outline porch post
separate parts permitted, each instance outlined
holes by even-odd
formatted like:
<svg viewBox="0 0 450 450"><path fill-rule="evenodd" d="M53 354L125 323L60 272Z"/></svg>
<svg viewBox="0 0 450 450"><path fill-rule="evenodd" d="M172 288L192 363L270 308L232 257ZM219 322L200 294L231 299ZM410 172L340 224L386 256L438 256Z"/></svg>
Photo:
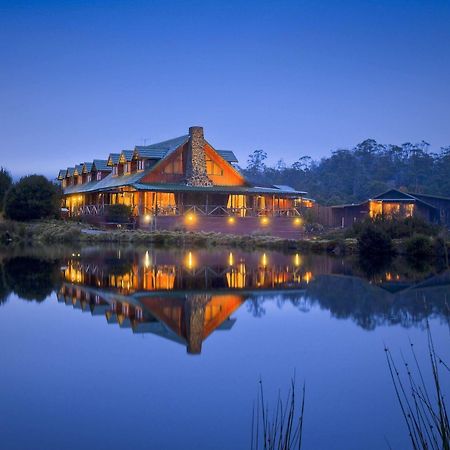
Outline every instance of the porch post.
<svg viewBox="0 0 450 450"><path fill-rule="evenodd" d="M143 192L139 191L138 192L138 211L137 213L138 217L144 216L143 215L144 210L143 207Z"/></svg>

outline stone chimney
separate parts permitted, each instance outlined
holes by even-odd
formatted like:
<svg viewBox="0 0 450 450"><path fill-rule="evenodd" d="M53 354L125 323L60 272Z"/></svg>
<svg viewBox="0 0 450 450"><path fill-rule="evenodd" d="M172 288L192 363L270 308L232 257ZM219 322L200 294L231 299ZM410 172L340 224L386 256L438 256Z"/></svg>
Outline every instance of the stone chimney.
<svg viewBox="0 0 450 450"><path fill-rule="evenodd" d="M195 126L189 128L189 145L186 166L186 185L191 186L199 186L206 187L214 185L207 175L206 166L206 160L204 148L205 144L204 136L202 127Z"/></svg>

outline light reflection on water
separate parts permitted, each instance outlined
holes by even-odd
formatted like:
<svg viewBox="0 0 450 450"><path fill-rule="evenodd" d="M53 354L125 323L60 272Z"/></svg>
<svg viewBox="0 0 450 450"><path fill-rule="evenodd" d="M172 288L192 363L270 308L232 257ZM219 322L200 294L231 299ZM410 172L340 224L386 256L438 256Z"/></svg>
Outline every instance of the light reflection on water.
<svg viewBox="0 0 450 450"><path fill-rule="evenodd" d="M421 344L425 319L430 319L442 356L448 356L450 280L449 271L430 266L412 267L399 260L375 267L364 267L354 260L296 253L221 251L105 247L101 248L32 250L1 255L0 269L0 336L5 345L2 360L4 371L0 376L1 412L3 419L0 430L8 448L78 448L88 440L91 448L248 448L250 414L257 381L262 375L268 394L284 388L294 370L308 385L304 448L381 448L387 435L392 446L403 449L407 441L383 359L383 341L403 349L409 337L417 341L419 354L427 355ZM84 414L95 420L97 428L79 430L69 425ZM120 418L121 426L133 433L117 434L111 414ZM136 429L136 419L146 423L145 434ZM62 417L58 413L67 404L71 405ZM28 433L18 432L27 423Z"/></svg>

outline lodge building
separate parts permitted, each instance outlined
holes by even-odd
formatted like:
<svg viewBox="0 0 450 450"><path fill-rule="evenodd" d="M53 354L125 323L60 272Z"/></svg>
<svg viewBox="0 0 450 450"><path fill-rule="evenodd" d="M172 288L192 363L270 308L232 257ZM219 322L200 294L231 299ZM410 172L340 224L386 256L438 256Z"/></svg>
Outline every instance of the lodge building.
<svg viewBox="0 0 450 450"><path fill-rule="evenodd" d="M298 232L303 209L311 207L313 202L305 197L306 192L296 190L288 186L258 186L251 183L242 175L236 165L238 161L233 152L228 150L216 150L204 137L203 127L189 127L188 134L162 142L110 154L106 160L97 159L61 170L58 176L63 192L63 206L70 216L103 217L107 205L122 204L129 206L137 224L142 227L151 226L161 229L179 228L181 224L189 229L196 229L234 232L255 230L264 228L275 234L287 235Z"/></svg>

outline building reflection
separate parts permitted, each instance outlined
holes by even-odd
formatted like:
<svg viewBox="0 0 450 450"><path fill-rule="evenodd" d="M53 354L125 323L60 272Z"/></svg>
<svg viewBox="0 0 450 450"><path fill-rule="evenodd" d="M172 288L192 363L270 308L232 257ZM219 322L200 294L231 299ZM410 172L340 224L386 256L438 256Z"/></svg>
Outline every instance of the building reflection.
<svg viewBox="0 0 450 450"><path fill-rule="evenodd" d="M256 293L280 290L301 294L314 277L312 270L303 266L301 255L259 254L248 254L241 252L230 252L222 258L205 251L189 251L183 254L168 254L161 251L146 251L112 254L94 255L81 258L76 254L69 258L62 271L63 280L58 297L60 301L96 315L105 315L109 324L117 324L122 328L129 328L135 333L151 333L185 344L189 353L196 354L201 352L202 342L216 330L228 330L235 324L231 316L248 298Z"/></svg>
<svg viewBox="0 0 450 450"><path fill-rule="evenodd" d="M0 255L0 306L6 304L12 293L22 300L42 302L51 297L53 292L58 292L59 301L91 314L105 316L107 323L138 333L152 333L184 345L189 353L196 354L201 352L203 342L215 331L230 330L235 322L234 313L245 304L245 309L257 318L264 315L267 305L274 304L278 307L289 305L304 313L315 307L331 312L331 317L350 320L368 331L384 325L421 326L432 316L450 324L450 271L448 267L428 264L412 265L400 258L370 266L355 259L295 253L223 251L209 252L205 250L185 251L138 249L131 247L115 249L93 247L77 252L63 248L44 253L41 249L28 249L26 253Z"/></svg>

